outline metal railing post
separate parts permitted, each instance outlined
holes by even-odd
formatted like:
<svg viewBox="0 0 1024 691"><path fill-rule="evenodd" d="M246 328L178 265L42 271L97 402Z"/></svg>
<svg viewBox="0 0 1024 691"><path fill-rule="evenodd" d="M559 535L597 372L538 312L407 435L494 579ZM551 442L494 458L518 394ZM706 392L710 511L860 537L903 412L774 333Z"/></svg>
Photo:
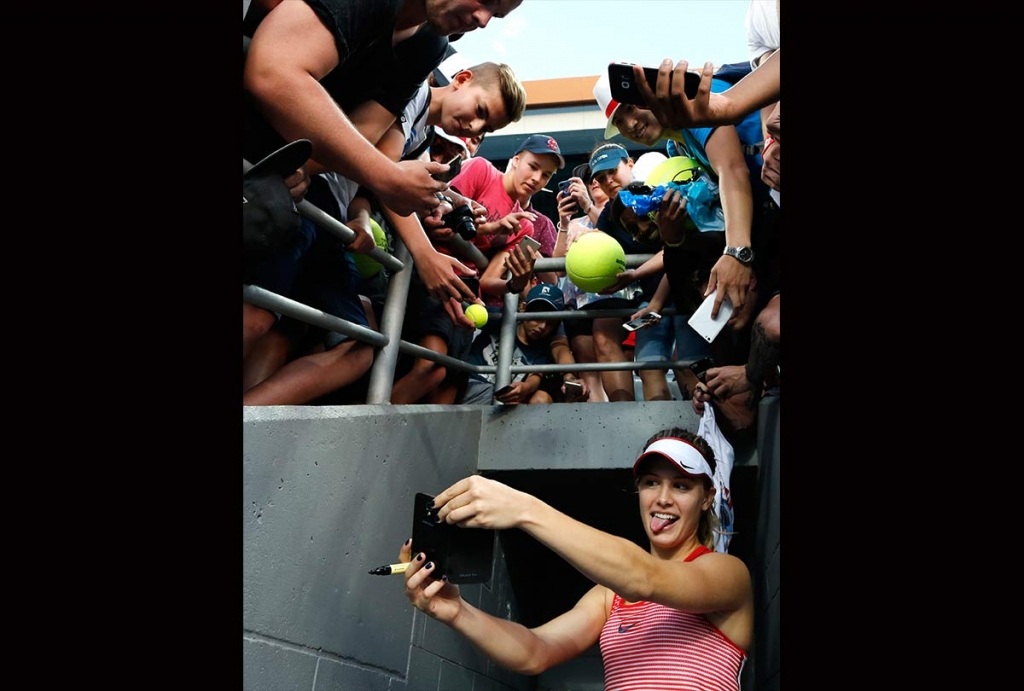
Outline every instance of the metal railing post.
<svg viewBox="0 0 1024 691"><path fill-rule="evenodd" d="M388 343L377 354L371 372L367 396L367 404L375 404L390 403L390 398L400 346L400 338L405 315L409 290L414 269L410 253L396 233L392 240L396 256L405 269L390 276L386 291L381 323L381 331L388 339Z"/></svg>
<svg viewBox="0 0 1024 691"><path fill-rule="evenodd" d="M368 328L308 306L304 304L254 285L243 284L242 300L271 312L276 312L309 324L316 326L380 347L388 344L388 337Z"/></svg>
<svg viewBox="0 0 1024 691"><path fill-rule="evenodd" d="M515 345L515 336L517 328L516 315L518 311L519 294L507 293L502 297L504 302L501 327L499 339L499 351L495 374L495 392L511 382L511 373L512 357Z"/></svg>
<svg viewBox="0 0 1024 691"><path fill-rule="evenodd" d="M304 199L296 204L296 208L302 216L314 222L320 227L337 236L347 245L351 244L356 238L355 232L339 221L308 201ZM403 265L397 258L375 246L367 255L381 264L393 273L402 271ZM243 174L254 166L243 158Z"/></svg>

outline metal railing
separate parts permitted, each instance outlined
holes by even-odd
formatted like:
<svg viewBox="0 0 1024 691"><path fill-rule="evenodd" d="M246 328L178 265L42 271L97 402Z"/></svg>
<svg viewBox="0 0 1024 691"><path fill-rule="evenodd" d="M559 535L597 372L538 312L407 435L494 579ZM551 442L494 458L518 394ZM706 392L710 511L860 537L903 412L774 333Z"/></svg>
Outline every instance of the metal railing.
<svg viewBox="0 0 1024 691"><path fill-rule="evenodd" d="M362 341L380 349L371 368L366 404L389 403L399 353L422 358L453 369L474 374L495 374L495 391L510 383L514 375L524 373L545 373L664 370L685 368L695 360L644 362L633 361L535 365L512 365L517 322L529 319L560 321L585 319L629 317L637 308L549 311L525 313L518 311L519 294L505 294L499 338L498 361L496 365L477 365L439 353L401 339L411 278L412 257L399 237L393 233L394 256L376 247L368 255L390 271L379 332L327 313L260 287L243 284L243 301L306 323ZM296 205L301 214L349 245L355 238L355 232L308 201L303 200ZM534 271L565 271L565 257L537 259ZM626 255L626 268L635 268L651 258L650 254ZM676 309L669 307L662 311L663 316L673 316ZM243 159L243 173L253 166Z"/></svg>

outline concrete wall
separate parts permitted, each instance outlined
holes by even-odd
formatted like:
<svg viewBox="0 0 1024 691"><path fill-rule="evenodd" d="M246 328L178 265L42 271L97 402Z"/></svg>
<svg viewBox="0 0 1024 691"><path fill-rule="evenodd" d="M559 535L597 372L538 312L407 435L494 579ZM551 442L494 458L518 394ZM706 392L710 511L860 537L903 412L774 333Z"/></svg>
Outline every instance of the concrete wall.
<svg viewBox="0 0 1024 691"><path fill-rule="evenodd" d="M243 409L243 685L246 690L365 690L484 691L551 689L582 691L601 688L601 665L598 650L537 678L514 675L494 665L461 638L416 610L405 599L400 576L369 576L368 569L398 560L398 549L411 532L413 495L417 492L435 493L460 478L481 470L624 468L651 432L676 424L696 430L697 420L688 406L675 402L500 407L478 406L343 406L249 407ZM492 581L460 588L464 598L495 615L516 621L517 607L498 543ZM774 647L759 648L750 664L767 665L778 678L777 621ZM776 521L771 605L778 616L777 525ZM737 465L755 462L749 453L737 448Z"/></svg>
<svg viewBox="0 0 1024 691"><path fill-rule="evenodd" d="M781 690L780 673L780 639L781 621L780 598L780 487L781 467L780 444L780 398L770 397L762 400L758 414L759 486L758 527L752 571L756 605L754 662L755 666L755 691L777 691Z"/></svg>

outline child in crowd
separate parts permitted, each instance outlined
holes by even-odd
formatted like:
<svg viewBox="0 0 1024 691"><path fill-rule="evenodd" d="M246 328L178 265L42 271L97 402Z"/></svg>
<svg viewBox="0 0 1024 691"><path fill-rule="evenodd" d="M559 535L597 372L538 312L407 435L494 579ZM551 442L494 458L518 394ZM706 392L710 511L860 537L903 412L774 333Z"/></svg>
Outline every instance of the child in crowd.
<svg viewBox="0 0 1024 691"><path fill-rule="evenodd" d="M566 165L556 140L544 134L534 134L522 141L503 172L485 159L476 156L465 163L460 174L452 180L451 187L464 196L474 199L488 208L488 221L477 228L477 235L473 242L491 260L481 277L481 293L486 304L497 311L501 311L504 295L510 292L520 293L526 286L505 275L504 259L512 248L519 244L524 236L534 237L533 225L538 215L523 209L523 203L545 186L553 174Z"/></svg>
<svg viewBox="0 0 1024 691"><path fill-rule="evenodd" d="M621 189L632 182L634 161L627 151L618 144L603 142L595 146L590 156L589 165L591 174L608 200L595 223L597 230L611 235L623 248L626 254L654 254L660 247L637 240L609 221L610 206ZM614 296L618 299L586 302L584 309L638 308L652 297L657 289L660 276L651 274L638 281L622 281L601 293ZM621 344L628 334L622 327L627 317L615 318L600 318L593 321L593 339L598 362L628 362ZM635 397L632 371L601 371L601 378L609 401L634 401ZM665 370L639 370L645 400L670 400L671 396ZM669 339L661 348L671 352L671 335L650 333L650 328L636 332L637 351L652 342L654 338Z"/></svg>
<svg viewBox="0 0 1024 691"><path fill-rule="evenodd" d="M574 365L575 361L563 328L559 322L548 320L524 320L517 322L513 354L511 360L512 365L530 365L551 364ZM458 402L468 404L490 404L493 399L505 404L530 403L553 403L552 392L543 387L545 376L540 373L522 373L514 375L508 388L496 395L494 390L495 374L472 374L468 375L465 392ZM477 365L496 365L498 361L501 321L489 320L479 335L474 339L467 361ZM519 305L519 312L560 311L564 309L564 296L557 286L537 282L534 278L531 288ZM575 373L567 372L557 376L561 383L555 394L566 399L565 382L581 382ZM585 384L579 398L585 399L588 394Z"/></svg>

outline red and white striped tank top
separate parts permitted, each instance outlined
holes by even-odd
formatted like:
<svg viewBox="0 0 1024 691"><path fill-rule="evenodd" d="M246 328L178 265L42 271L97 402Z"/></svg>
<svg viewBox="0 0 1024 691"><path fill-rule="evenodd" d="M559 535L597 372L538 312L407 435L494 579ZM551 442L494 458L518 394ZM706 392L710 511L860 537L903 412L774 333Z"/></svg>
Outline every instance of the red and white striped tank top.
<svg viewBox="0 0 1024 691"><path fill-rule="evenodd" d="M739 677L748 656L723 634L703 615L686 613L667 606L645 601L629 604L615 594L609 617L601 632L599 642L603 661L606 691L740 691ZM702 545L687 557L688 562L710 551Z"/></svg>

